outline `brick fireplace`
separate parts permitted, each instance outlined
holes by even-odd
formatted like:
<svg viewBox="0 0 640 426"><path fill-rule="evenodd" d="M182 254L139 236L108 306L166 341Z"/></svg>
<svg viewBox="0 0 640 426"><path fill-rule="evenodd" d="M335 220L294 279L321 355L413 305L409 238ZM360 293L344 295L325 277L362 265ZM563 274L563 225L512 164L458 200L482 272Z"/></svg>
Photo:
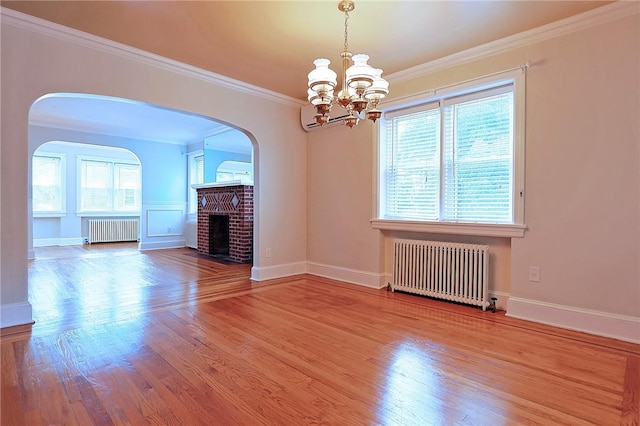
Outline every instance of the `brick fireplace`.
<svg viewBox="0 0 640 426"><path fill-rule="evenodd" d="M219 184L206 184L194 186L197 191L198 205L197 228L197 248L199 253L215 256L238 262L248 262L252 260L253 246L253 186L236 184L228 185ZM227 236L223 234L228 231Z"/></svg>

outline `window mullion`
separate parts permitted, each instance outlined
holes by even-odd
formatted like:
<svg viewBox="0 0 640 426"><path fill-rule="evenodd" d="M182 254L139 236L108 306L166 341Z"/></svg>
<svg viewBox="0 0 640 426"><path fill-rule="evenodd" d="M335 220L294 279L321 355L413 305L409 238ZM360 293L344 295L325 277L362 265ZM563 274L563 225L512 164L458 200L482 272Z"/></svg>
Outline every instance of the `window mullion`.
<svg viewBox="0 0 640 426"><path fill-rule="evenodd" d="M446 152L445 148L446 128L446 123L447 117L445 112L444 101L439 101L440 121L439 128L440 170L439 191L437 199L438 201L438 221L442 221L444 218L444 206L443 197L445 193L444 185L446 173L445 158Z"/></svg>
<svg viewBox="0 0 640 426"><path fill-rule="evenodd" d="M115 196L114 192L115 192L116 185L115 178L116 180L115 166L114 162L109 162L108 172L110 175L110 179L107 181L111 183L111 186L107 192L109 199L109 207L111 212L115 212L115 199L114 201Z"/></svg>

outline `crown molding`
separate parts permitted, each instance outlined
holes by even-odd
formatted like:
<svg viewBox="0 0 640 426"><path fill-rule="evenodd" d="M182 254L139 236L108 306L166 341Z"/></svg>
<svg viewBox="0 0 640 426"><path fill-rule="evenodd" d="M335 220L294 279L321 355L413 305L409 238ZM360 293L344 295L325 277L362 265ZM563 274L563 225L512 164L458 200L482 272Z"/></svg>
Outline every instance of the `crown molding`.
<svg viewBox="0 0 640 426"><path fill-rule="evenodd" d="M484 44L438 59L394 73L387 75L386 79L391 83L396 84L453 67L548 40L585 29L620 19L640 13L640 3L634 0L626 1L622 0L580 14L491 42Z"/></svg>
<svg viewBox="0 0 640 426"><path fill-rule="evenodd" d="M126 139L130 141L153 142L166 144L186 146L198 142L202 142L203 139L186 141L151 139L143 139L138 137L126 136L121 133L110 131L107 129L103 129L98 132L93 130L79 127L77 124L61 122L62 121L50 122L29 119L29 126L33 126L43 128L48 128L57 130L66 131L89 135L106 136L116 138ZM69 143L81 143L94 144L91 142L72 142Z"/></svg>
<svg viewBox="0 0 640 426"><path fill-rule="evenodd" d="M51 22L0 6L0 14L2 25L9 25L26 30L99 51L139 62L154 67L179 74L240 92L252 95L271 101L290 106L299 107L307 104L304 101L209 71L177 61L146 51Z"/></svg>

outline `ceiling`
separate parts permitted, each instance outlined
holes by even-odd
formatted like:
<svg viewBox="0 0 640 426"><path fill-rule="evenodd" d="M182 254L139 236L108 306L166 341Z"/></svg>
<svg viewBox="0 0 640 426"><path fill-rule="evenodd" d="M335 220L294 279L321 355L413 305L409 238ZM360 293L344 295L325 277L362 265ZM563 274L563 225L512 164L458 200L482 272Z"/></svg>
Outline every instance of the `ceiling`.
<svg viewBox="0 0 640 426"><path fill-rule="evenodd" d="M338 0L296 1L2 1L2 6L128 45L302 100L306 100L306 75L313 67L313 59L320 57L330 58L336 70L344 40L343 15L337 8ZM544 1L540 0L486 1L380 1L358 0L349 20L349 46L352 53L367 53L370 57L370 64L384 70L384 76L546 24L606 5L610 1Z"/></svg>
<svg viewBox="0 0 640 426"><path fill-rule="evenodd" d="M96 95L83 95L61 93L40 98L30 109L30 123L41 126L62 128L71 130L168 143L189 144L201 141L206 137L224 132L231 128L206 117L149 105L137 101Z"/></svg>

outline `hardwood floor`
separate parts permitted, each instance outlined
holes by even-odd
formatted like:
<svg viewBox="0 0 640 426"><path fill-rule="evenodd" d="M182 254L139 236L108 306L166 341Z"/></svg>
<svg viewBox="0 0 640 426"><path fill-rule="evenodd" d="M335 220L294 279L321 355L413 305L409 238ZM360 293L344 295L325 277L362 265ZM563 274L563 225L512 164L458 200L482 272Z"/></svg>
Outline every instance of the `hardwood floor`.
<svg viewBox="0 0 640 426"><path fill-rule="evenodd" d="M38 258L29 265L30 294L36 324L2 330L1 425L108 425L112 424L209 425L367 425L560 424L639 425L640 385L640 346L507 318L503 315L403 294L374 290L307 275L256 284L248 280L250 265L224 264L185 249L138 252L134 247L117 245L100 251L94 247L36 252Z"/></svg>

